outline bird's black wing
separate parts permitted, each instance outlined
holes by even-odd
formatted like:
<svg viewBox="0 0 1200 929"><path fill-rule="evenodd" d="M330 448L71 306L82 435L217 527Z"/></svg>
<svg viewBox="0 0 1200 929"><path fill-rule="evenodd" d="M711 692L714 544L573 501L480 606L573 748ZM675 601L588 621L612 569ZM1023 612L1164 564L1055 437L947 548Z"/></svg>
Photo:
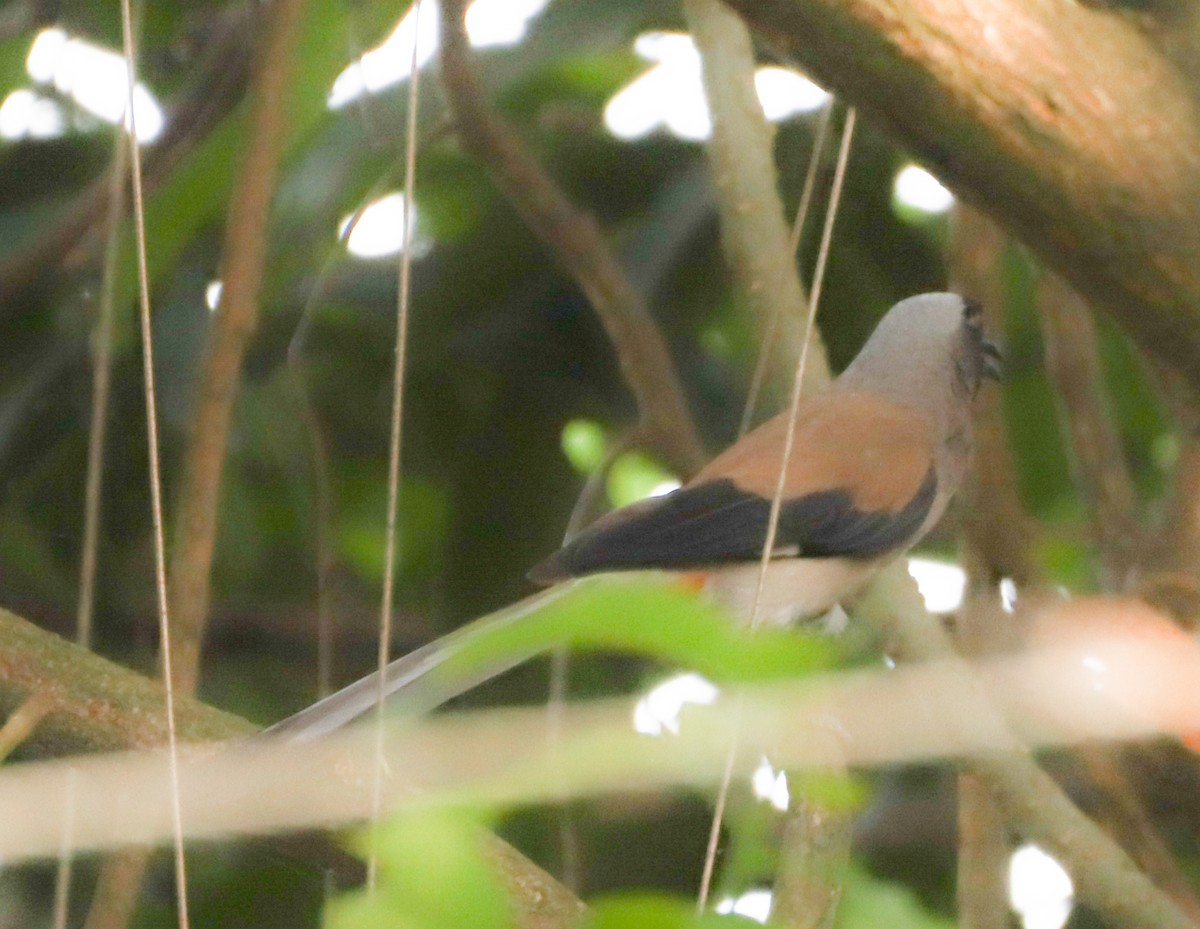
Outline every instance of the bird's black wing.
<svg viewBox="0 0 1200 929"><path fill-rule="evenodd" d="M595 572L652 568L683 570L759 560L765 540L771 500L738 486L732 479L722 478L702 482L617 511L602 518L529 573L532 580L548 582ZM782 503L774 547L776 556L871 558L903 544L915 534L927 518L936 496L937 479L931 467L915 495L899 509L874 511L857 508L849 490L837 488L808 494Z"/></svg>

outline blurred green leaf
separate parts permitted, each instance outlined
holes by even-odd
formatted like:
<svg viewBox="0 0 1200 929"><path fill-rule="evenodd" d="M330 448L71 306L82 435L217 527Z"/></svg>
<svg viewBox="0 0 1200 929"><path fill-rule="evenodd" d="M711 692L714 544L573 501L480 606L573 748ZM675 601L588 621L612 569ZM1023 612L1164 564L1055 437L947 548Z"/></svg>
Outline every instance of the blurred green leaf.
<svg viewBox="0 0 1200 929"><path fill-rule="evenodd" d="M375 892L365 889L343 893L329 903L324 924L327 929L502 929L513 924L513 915L502 884L483 852L484 824L481 818L442 808L436 811L406 811L382 823L377 830L366 829L356 834L351 846L365 859L374 843L379 869Z"/></svg>
<svg viewBox="0 0 1200 929"><path fill-rule="evenodd" d="M608 576L576 581L481 620L465 630L450 657L426 676L431 684L472 679L479 669L503 665L566 644L583 651L610 650L636 653L697 671L716 682L768 680L808 673L833 665L836 647L828 637L799 630L766 628L754 631L735 625L717 605L668 581L638 576Z"/></svg>
<svg viewBox="0 0 1200 929"><path fill-rule="evenodd" d="M838 910L836 924L837 929L950 929L955 926L954 920L932 912L922 905L915 893L898 883L877 878L861 867L851 865Z"/></svg>
<svg viewBox="0 0 1200 929"><path fill-rule="evenodd" d="M562 450L567 459L578 472L584 475L592 475L603 463L607 442L603 427L593 420L575 419L565 424L562 431Z"/></svg>
<svg viewBox="0 0 1200 929"><path fill-rule="evenodd" d="M607 486L609 499L614 507L624 506L663 491L664 487L674 488L679 486L678 477L665 469L656 461L644 453L635 451L620 455L611 467Z"/></svg>

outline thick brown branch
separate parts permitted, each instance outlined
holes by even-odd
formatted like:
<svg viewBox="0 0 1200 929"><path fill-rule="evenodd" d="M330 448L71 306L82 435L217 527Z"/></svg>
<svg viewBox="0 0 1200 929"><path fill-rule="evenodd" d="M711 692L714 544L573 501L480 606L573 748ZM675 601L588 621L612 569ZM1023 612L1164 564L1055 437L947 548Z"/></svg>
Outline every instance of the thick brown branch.
<svg viewBox="0 0 1200 929"><path fill-rule="evenodd" d="M116 665L83 648L67 642L6 611L0 609L0 714L10 714L34 693L46 692L53 708L22 747L38 756L151 747L165 744L167 738L163 691L161 684ZM191 698L180 696L175 703L179 739L184 742L206 742L246 736L255 731L255 726L235 716L211 708Z"/></svg>
<svg viewBox="0 0 1200 929"><path fill-rule="evenodd" d="M962 197L988 210L1095 304L1111 311L1144 348L1183 370L1193 383L1200 383L1200 173L1200 113L1190 84L1153 42L1122 19L1094 5L1041 0L728 0L759 32L920 157Z"/></svg>
<svg viewBox="0 0 1200 929"><path fill-rule="evenodd" d="M626 380L636 398L647 438L685 476L697 470L704 458L669 351L642 298L630 282L592 217L573 205L490 106L470 60L469 44L464 30L464 0L444 0L441 19L442 76L462 144L483 161L523 219L580 286L598 314L612 342Z"/></svg>

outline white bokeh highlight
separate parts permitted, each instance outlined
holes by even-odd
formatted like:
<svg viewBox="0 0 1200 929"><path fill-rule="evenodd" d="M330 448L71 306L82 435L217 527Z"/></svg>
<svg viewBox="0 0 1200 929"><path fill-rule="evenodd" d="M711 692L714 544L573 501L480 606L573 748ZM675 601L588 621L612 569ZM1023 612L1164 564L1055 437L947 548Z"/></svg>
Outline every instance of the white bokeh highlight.
<svg viewBox="0 0 1200 929"><path fill-rule="evenodd" d="M679 489L682 485L680 481L676 479L665 480L654 486L647 495L649 497L659 497L673 492Z"/></svg>
<svg viewBox="0 0 1200 929"><path fill-rule="evenodd" d="M767 923L773 902L773 893L767 888L754 888L738 896L725 897L718 901L715 907L716 913L724 915L733 914L743 916L759 923Z"/></svg>
<svg viewBox="0 0 1200 929"><path fill-rule="evenodd" d="M1070 876L1056 860L1036 845L1027 844L1014 851L1009 863L1008 885L1010 905L1021 918L1024 929L1061 929L1069 918L1074 902L1074 887Z"/></svg>
<svg viewBox="0 0 1200 929"><path fill-rule="evenodd" d="M687 673L667 679L650 690L634 705L633 726L637 733L658 737L667 734L678 734L680 730L680 718L685 705L708 705L713 703L719 694L719 688L701 675L694 673Z"/></svg>
<svg viewBox="0 0 1200 929"><path fill-rule="evenodd" d="M122 121L128 127L129 74L122 54L80 38L71 36L60 27L42 29L34 39L26 60L26 69L31 79L39 84L53 86L58 93L70 98L83 110L103 121L114 125ZM139 142L145 144L153 141L161 134L165 124L165 116L161 107L146 85L138 81L133 90L134 119Z"/></svg>
<svg viewBox="0 0 1200 929"><path fill-rule="evenodd" d="M829 99L829 93L797 71L779 66L766 66L758 69L755 74L756 91L767 119L774 122L782 121L791 117L810 113L822 107Z"/></svg>
<svg viewBox="0 0 1200 929"><path fill-rule="evenodd" d="M642 58L652 63L651 67L613 95L605 107L604 124L614 136L627 140L642 138L661 128L680 139L699 142L711 134L712 125L701 78L701 57L691 37L683 33L647 32L635 38L634 50ZM787 68L768 66L756 70L755 83L758 96L767 119L778 121L818 109L829 97L828 93L798 72Z"/></svg>
<svg viewBox="0 0 1200 929"><path fill-rule="evenodd" d="M404 247L406 222L414 222L412 245L414 259L428 252L428 243L417 239L418 214L415 208L407 208L404 194L400 192L391 192L367 204L356 214L349 214L341 219L338 229L339 238L345 239L347 251L353 256L363 259L377 259L399 254Z"/></svg>
<svg viewBox="0 0 1200 929"><path fill-rule="evenodd" d="M418 68L424 68L437 54L439 47L440 8L437 3L426 2L421 5L419 17L415 16L416 6L411 7L392 32L381 44L366 52L344 69L334 81L327 103L330 109L339 109L366 96L379 93L407 80L414 60ZM493 47L517 44L526 36L530 22L547 6L548 0L476 0L468 8L464 19L469 43L476 48Z"/></svg>
<svg viewBox="0 0 1200 929"><path fill-rule="evenodd" d="M66 128L63 110L56 101L46 97L29 88L20 88L9 93L0 104L0 137L7 140L36 139L51 139L62 136Z"/></svg>
<svg viewBox="0 0 1200 929"><path fill-rule="evenodd" d="M896 204L930 215L937 215L947 212L954 204L954 195L926 170L914 164L908 164L898 173L894 181L893 192Z"/></svg>
<svg viewBox="0 0 1200 929"><path fill-rule="evenodd" d="M940 614L953 612L961 606L966 588L966 575L964 570L957 565L921 557L910 557L907 563L908 572L916 582L925 601L926 607L931 613Z"/></svg>
<svg viewBox="0 0 1200 929"><path fill-rule="evenodd" d="M790 806L790 796L786 772L775 770L768 759L763 755L751 778L751 787L755 797L768 803L780 812L785 812Z"/></svg>
<svg viewBox="0 0 1200 929"><path fill-rule="evenodd" d="M223 282L217 278L208 283L205 290L205 303L209 310L214 312L219 308L223 287Z"/></svg>

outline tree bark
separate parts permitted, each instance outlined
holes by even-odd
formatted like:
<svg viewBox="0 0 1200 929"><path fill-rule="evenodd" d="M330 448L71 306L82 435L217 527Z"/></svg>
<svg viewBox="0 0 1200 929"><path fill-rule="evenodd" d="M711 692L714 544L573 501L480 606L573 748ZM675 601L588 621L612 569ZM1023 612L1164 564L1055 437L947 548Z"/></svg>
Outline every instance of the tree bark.
<svg viewBox="0 0 1200 929"><path fill-rule="evenodd" d="M1052 0L727 0L759 33L908 148L960 196L998 219L1096 305L1110 311L1142 346L1200 384L1200 109L1187 77L1154 41L1112 10Z"/></svg>

